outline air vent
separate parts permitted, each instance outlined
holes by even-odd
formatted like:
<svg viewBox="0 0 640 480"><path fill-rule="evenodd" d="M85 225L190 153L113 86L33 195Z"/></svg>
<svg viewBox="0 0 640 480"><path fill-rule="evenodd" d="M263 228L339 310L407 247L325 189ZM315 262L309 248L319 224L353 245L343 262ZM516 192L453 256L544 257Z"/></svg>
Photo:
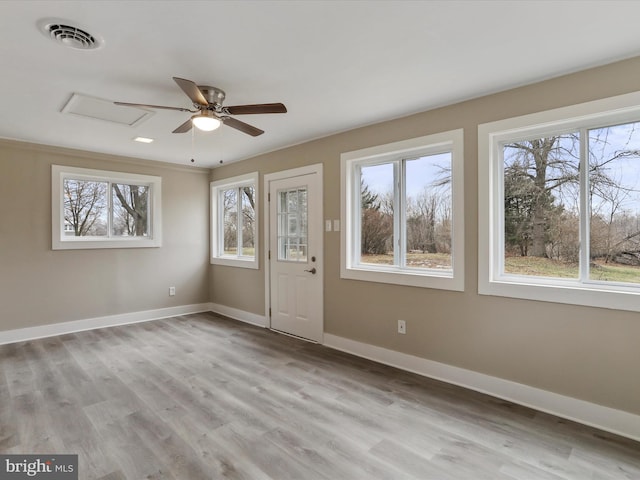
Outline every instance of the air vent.
<svg viewBox="0 0 640 480"><path fill-rule="evenodd" d="M101 42L98 37L89 33L83 29L72 25L68 22L53 20L43 20L38 23L44 34L56 42L66 47L83 50L97 49L101 46Z"/></svg>

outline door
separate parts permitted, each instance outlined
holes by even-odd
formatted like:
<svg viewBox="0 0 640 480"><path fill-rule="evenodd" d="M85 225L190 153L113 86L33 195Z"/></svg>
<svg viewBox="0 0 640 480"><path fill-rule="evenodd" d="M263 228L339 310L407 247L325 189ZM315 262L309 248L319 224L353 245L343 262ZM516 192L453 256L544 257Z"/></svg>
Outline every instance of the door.
<svg viewBox="0 0 640 480"><path fill-rule="evenodd" d="M322 218L322 206L321 174L317 172L283 178L269 180L269 268L271 328L285 333L322 343L323 325Z"/></svg>

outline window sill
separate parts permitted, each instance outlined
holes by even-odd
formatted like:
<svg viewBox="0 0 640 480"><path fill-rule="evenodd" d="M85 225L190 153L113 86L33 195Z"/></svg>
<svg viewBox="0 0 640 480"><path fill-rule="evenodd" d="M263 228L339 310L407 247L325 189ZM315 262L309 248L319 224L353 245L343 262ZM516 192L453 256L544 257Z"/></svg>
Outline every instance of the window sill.
<svg viewBox="0 0 640 480"><path fill-rule="evenodd" d="M210 262L213 265L221 265L241 268L254 269L259 269L258 261L257 258L250 258L244 259L236 257L211 257Z"/></svg>
<svg viewBox="0 0 640 480"><path fill-rule="evenodd" d="M524 278L510 277L497 280L479 282L479 294L565 304L640 312L640 292L617 285L587 284L570 281L559 281L555 279L553 283L535 283Z"/></svg>
<svg viewBox="0 0 640 480"><path fill-rule="evenodd" d="M432 270L416 272L398 269L391 267L387 270L383 270L371 268L364 266L345 268L341 270L341 278L346 279L357 280L397 285L457 291L464 291L464 284L463 279L455 278L451 272L440 272Z"/></svg>
<svg viewBox="0 0 640 480"><path fill-rule="evenodd" d="M134 248L156 248L161 247L161 241L158 239L140 238L136 239L129 238L123 239L101 239L99 238L89 239L81 237L69 238L63 240L54 240L52 244L52 250L96 249Z"/></svg>

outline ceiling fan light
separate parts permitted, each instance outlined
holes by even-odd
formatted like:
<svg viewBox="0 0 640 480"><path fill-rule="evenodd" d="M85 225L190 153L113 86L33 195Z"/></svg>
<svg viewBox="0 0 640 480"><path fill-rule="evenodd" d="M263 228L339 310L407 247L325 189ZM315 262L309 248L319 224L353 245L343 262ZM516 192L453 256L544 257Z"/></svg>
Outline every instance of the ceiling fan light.
<svg viewBox="0 0 640 480"><path fill-rule="evenodd" d="M216 129L221 126L221 121L217 118L212 115L203 114L194 115L192 118L192 124L200 130L205 131L212 131Z"/></svg>

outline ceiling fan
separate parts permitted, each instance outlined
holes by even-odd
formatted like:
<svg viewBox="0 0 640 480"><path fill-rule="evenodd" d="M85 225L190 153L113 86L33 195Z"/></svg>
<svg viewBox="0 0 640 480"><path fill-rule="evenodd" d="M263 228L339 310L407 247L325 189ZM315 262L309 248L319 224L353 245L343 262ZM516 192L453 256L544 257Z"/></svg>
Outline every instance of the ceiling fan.
<svg viewBox="0 0 640 480"><path fill-rule="evenodd" d="M287 113L287 108L281 103L257 104L248 105L226 106L221 105L225 98L225 92L215 87L207 86L198 86L193 81L176 77L172 78L193 103L194 110L186 108L123 102L113 102L118 105L174 110L195 113L191 118L175 129L172 133L186 133L194 126L202 131L212 131L219 127L222 123L254 137L261 135L264 131L253 126L231 117L231 115L261 114L274 113Z"/></svg>

